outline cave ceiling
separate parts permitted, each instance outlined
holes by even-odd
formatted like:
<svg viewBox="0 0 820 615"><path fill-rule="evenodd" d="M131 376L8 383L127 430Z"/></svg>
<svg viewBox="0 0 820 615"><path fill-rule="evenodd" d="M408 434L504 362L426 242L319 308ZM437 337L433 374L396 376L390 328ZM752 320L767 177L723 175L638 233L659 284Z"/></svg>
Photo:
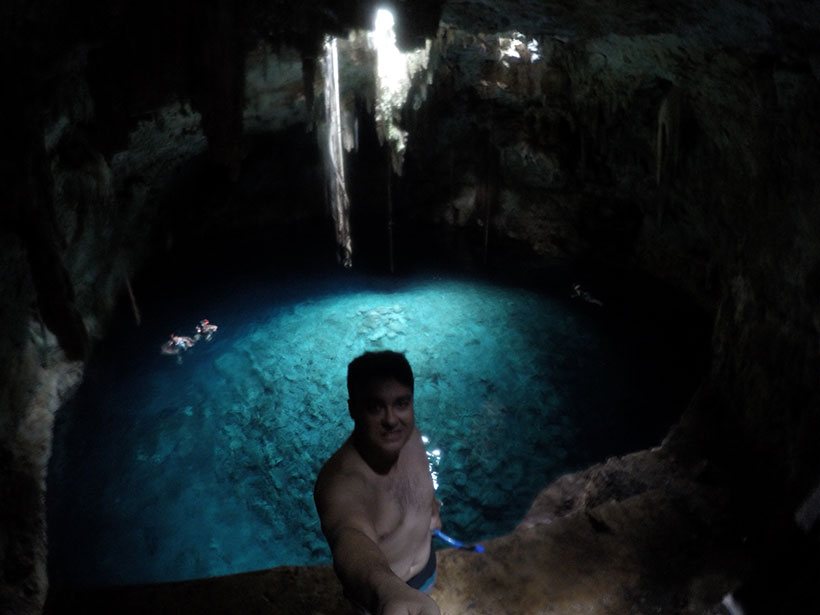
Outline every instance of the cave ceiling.
<svg viewBox="0 0 820 615"><path fill-rule="evenodd" d="M95 138L104 153L110 154L125 147L134 118L176 100L191 100L205 115L224 114L235 101L213 101L241 88L244 77L237 76L236 57L264 42L288 61L302 62L310 69L320 54L324 36L369 28L375 7L389 5L397 12L398 45L405 49L423 46L425 39L435 37L440 24L454 30L481 35L514 34L575 44L592 39L607 39L614 47L631 37L654 37L659 47L684 44L745 53L759 53L811 64L816 73L820 68L820 46L816 32L820 11L819 2L679 0L662 4L648 0L615 1L457 0L324 2L298 3L256 0L244 3L224 0L203 4L187 0L136 2L125 0L76 4L14 1L0 8L1 60L8 83L13 84L3 103L9 112L34 105L46 110L59 96L67 75L78 68L86 74L96 108L96 122L108 125ZM228 137L210 134L209 139L217 142ZM469 61L470 52L461 55L459 61Z"/></svg>

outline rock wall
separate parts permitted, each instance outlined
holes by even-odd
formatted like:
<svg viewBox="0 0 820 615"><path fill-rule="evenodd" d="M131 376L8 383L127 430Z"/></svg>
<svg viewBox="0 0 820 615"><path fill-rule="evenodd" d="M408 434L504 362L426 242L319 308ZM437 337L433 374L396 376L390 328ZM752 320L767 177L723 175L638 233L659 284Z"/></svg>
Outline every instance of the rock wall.
<svg viewBox="0 0 820 615"><path fill-rule="evenodd" d="M512 239L539 254L616 267L637 267L685 291L691 299L715 315L712 372L671 443L733 462L751 490L762 481L777 486L779 514L790 515L818 479L819 460L810 441L818 426L818 288L814 279L818 264L817 183L820 94L816 44L806 45L812 24L819 24L817 3L790 13L784 5L765 8L750 3L716 6L684 16L649 8L643 24L621 22L616 32L581 30L577 17L553 20L550 36L531 31L541 25L493 17L507 27L467 31L459 25L444 26L437 42L438 66L425 108L406 117L413 139L408 152L408 183L420 186L405 214L421 224L459 226L477 245L490 225L489 248ZM603 11L600 20L614 19L614 12Z"/></svg>

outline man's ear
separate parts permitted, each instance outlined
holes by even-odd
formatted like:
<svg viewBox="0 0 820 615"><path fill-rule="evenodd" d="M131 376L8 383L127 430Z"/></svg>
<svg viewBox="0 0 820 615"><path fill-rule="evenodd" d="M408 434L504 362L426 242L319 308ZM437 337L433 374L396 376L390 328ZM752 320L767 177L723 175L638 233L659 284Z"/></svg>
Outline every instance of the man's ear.
<svg viewBox="0 0 820 615"><path fill-rule="evenodd" d="M348 406L348 411L351 418L355 420L355 418L354 414L355 414L353 401L350 399L347 400Z"/></svg>

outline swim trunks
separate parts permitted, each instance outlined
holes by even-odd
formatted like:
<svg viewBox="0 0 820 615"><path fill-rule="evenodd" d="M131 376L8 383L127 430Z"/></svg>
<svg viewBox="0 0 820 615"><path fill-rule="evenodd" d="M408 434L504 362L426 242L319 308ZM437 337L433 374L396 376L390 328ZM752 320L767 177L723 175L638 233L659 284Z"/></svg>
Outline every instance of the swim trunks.
<svg viewBox="0 0 820 615"><path fill-rule="evenodd" d="M424 592L428 591L434 584L436 579L436 558L435 551L431 545L429 558L423 569L405 583L412 588Z"/></svg>
<svg viewBox="0 0 820 615"><path fill-rule="evenodd" d="M427 562L422 570L406 582L407 585L414 589L424 592L428 592L433 586L436 580L436 570L437 566L435 552L431 543L430 554ZM348 597L358 615L369 615L369 612L353 600Z"/></svg>

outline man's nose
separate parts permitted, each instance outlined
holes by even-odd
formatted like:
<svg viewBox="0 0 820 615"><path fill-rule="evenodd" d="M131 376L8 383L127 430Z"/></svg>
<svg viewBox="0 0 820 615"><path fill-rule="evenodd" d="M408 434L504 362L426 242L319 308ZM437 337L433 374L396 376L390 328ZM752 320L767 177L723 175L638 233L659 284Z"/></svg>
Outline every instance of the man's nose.
<svg viewBox="0 0 820 615"><path fill-rule="evenodd" d="M398 422L398 418L395 410L392 405L387 405L383 414L382 420L384 424L390 426L394 425Z"/></svg>

